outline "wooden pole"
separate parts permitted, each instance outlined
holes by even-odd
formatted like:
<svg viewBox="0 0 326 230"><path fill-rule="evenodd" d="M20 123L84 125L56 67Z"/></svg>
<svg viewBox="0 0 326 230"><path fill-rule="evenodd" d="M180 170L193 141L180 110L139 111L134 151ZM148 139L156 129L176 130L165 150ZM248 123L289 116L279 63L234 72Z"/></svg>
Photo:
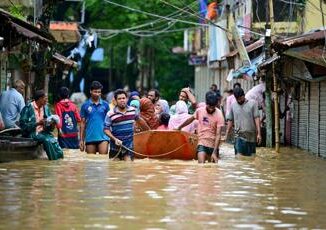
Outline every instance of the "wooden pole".
<svg viewBox="0 0 326 230"><path fill-rule="evenodd" d="M274 100L274 107L275 133L275 150L278 154L280 150L280 142L279 129L280 127L279 122L280 124L279 117L279 104L278 85L277 78L275 72L275 64L273 61L272 66L273 82L275 95Z"/></svg>

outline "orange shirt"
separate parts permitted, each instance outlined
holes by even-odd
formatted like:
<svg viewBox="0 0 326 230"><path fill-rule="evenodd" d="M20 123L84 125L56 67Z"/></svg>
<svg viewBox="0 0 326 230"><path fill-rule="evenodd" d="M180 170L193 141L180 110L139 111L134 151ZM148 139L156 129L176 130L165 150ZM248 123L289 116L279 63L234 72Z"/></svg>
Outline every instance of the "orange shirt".
<svg viewBox="0 0 326 230"><path fill-rule="evenodd" d="M42 121L40 120L44 119L44 109L43 107L39 108L38 107L34 100L32 103L35 115L36 121L37 122ZM38 125L36 128L36 132L38 133L42 131L43 131L44 127L43 125Z"/></svg>

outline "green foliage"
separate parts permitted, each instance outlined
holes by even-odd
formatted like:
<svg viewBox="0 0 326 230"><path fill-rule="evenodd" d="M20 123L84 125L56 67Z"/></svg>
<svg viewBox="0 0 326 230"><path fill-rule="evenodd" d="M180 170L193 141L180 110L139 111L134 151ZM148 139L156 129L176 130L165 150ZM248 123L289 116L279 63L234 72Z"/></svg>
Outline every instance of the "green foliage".
<svg viewBox="0 0 326 230"><path fill-rule="evenodd" d="M25 20L24 11L25 9L23 8L25 7L19 4L16 4L9 7L9 12L14 16L20 19Z"/></svg>
<svg viewBox="0 0 326 230"><path fill-rule="evenodd" d="M118 68L126 82L131 82L127 79L136 79L138 76L130 76L130 72L127 71L128 67L126 63L128 46L131 46L142 57L140 65L148 65L152 61L144 54L146 50L151 49L154 51L155 80L159 82L159 89L165 99L172 100L177 99L177 92L184 86L186 82L193 82L194 73L193 68L187 65L187 56L178 54L178 55L172 53L172 48L176 46L183 46L183 31L174 33L164 33L156 36L140 38L129 33L121 33L116 36L109 39L101 39L99 46L104 48L106 57L103 63L92 64L94 65L108 68L110 64L109 50L112 46L114 50L114 68ZM100 1L96 0L86 0L86 19L84 27L92 28L111 29L123 29L136 26L156 20L157 18L118 7L108 3L104 0ZM164 16L175 13L176 9L163 3L159 0L118 0L113 0L114 2L147 12ZM170 24L165 20L161 20L161 22L137 29L140 30L149 30L158 31L164 29ZM193 0L169 0L168 2L178 7L182 8L194 2ZM178 18L185 20L197 22L199 20L188 14L180 15L179 11ZM191 25L177 23L168 29L174 29L192 27ZM197 9L197 3L190 6L195 12Z"/></svg>

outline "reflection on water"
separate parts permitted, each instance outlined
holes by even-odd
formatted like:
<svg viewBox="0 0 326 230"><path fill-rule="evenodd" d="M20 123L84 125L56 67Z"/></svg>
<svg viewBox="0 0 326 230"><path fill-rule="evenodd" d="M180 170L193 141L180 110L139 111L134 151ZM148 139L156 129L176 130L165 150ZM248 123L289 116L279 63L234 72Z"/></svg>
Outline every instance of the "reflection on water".
<svg viewBox="0 0 326 230"><path fill-rule="evenodd" d="M59 161L28 161L0 164L0 228L7 229L30 228L37 229L52 228L59 229L98 228L113 229L117 228L148 229L217 229L234 228L245 229L296 228L326 228L326 179L326 162L296 149L281 149L282 153L278 155L266 149L259 149L256 158L234 157L232 147L225 145L222 150L221 159L217 165L212 164L198 165L196 161L176 161L140 160L130 163L108 160L106 156L91 156L71 151L66 152L66 159Z"/></svg>

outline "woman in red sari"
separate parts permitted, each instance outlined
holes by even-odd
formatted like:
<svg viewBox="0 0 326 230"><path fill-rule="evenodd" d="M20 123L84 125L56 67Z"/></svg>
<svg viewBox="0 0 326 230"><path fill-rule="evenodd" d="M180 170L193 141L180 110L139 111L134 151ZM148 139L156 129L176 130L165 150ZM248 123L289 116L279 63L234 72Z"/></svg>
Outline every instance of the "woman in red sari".
<svg viewBox="0 0 326 230"><path fill-rule="evenodd" d="M159 125L159 121L156 115L155 114L155 109L154 105L149 98L141 98L140 101L140 116L148 125L152 130L157 129L157 128Z"/></svg>

